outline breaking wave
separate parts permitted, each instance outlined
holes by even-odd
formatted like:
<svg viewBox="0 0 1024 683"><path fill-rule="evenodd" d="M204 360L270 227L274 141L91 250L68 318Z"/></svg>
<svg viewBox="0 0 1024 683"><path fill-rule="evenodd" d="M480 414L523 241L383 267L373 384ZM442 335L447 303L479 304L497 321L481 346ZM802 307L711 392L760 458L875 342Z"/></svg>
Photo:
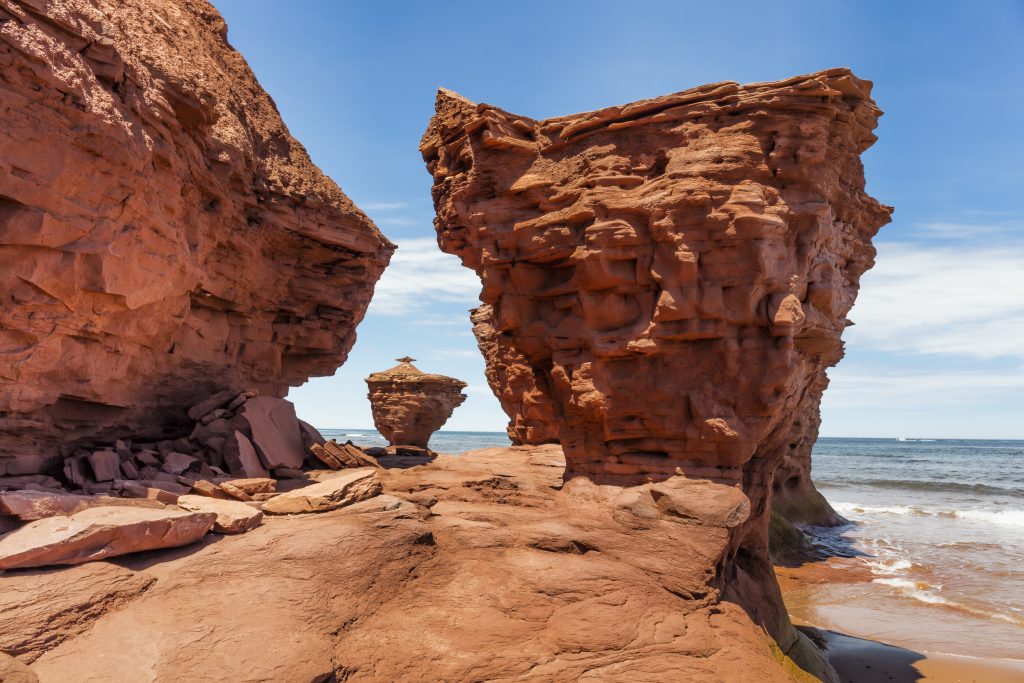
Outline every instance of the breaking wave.
<svg viewBox="0 0 1024 683"><path fill-rule="evenodd" d="M973 522L979 522L1002 527L1019 527L1024 528L1024 510L1015 509L999 510L981 510L977 509L963 510L928 510L923 508L911 506L877 506L863 505L851 502L838 502L833 504L833 508L839 513L845 515L874 515L878 514L899 515L930 516L944 517Z"/></svg>

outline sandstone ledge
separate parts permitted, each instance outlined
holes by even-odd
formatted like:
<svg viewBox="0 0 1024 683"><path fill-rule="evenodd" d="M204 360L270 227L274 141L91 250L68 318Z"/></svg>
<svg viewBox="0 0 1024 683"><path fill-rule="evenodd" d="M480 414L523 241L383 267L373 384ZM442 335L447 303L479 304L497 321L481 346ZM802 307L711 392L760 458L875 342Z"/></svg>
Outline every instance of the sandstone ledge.
<svg viewBox="0 0 1024 683"><path fill-rule="evenodd" d="M715 484L670 482L635 488L599 487L581 479L560 487L564 461L557 446L532 448L488 449L409 469L377 471L386 496L318 515L268 518L251 532L152 557L123 558L117 576L148 581L148 589L126 595L118 609L103 608L87 614L83 624L66 632L59 621L47 635L48 619L85 600L81 592L94 589L80 577L96 575L106 563L38 572L0 575L0 589L45 590L51 599L44 604L4 603L5 631L25 633L14 654L31 665L42 681L237 680L243 662L246 680L313 681L340 679L355 681L490 680L796 681L809 680L781 651L815 658L804 640L777 646L737 605L719 600L715 573L730 527L747 513L740 491L703 490Z"/></svg>

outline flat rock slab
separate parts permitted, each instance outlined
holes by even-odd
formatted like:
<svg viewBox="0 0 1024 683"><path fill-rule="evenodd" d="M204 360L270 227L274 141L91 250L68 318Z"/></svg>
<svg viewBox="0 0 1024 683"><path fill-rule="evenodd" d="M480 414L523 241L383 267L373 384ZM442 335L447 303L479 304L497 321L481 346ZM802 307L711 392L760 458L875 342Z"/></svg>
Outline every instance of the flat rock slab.
<svg viewBox="0 0 1024 683"><path fill-rule="evenodd" d="M262 524L263 512L241 501L217 499L204 496L192 495L184 495L179 498L178 505L187 511L213 513L217 516L212 530L219 533L232 534L244 533Z"/></svg>
<svg viewBox="0 0 1024 683"><path fill-rule="evenodd" d="M0 578L0 650L30 664L45 652L87 631L95 621L111 610L125 605L141 595L154 584L156 578L148 573L135 571L107 562L98 562L72 567L63 567L59 569L8 573ZM0 674L0 681L7 681Z"/></svg>
<svg viewBox="0 0 1024 683"><path fill-rule="evenodd" d="M369 468L352 469L340 476L315 484L281 494L265 502L262 508L267 514L296 514L328 511L378 495L382 488L374 470Z"/></svg>
<svg viewBox="0 0 1024 683"><path fill-rule="evenodd" d="M218 516L214 513L202 513L165 509L155 509L128 507L95 507L64 517L52 517L32 522L0 538L0 569L28 568L55 565L74 565L130 553L181 546L200 540L212 527Z"/></svg>
<svg viewBox="0 0 1024 683"><path fill-rule="evenodd" d="M228 483L249 495L253 495L259 493L275 493L277 481L271 478L236 478L220 482L223 483Z"/></svg>
<svg viewBox="0 0 1024 683"><path fill-rule="evenodd" d="M38 683L39 680L35 673L26 665L14 658L0 651L0 680L4 683Z"/></svg>
<svg viewBox="0 0 1024 683"><path fill-rule="evenodd" d="M33 521L60 515L70 515L89 508L98 507L126 506L159 509L166 507L161 501L142 498L120 498L108 496L96 496L52 493L25 490L0 493L0 513L15 516L24 521Z"/></svg>

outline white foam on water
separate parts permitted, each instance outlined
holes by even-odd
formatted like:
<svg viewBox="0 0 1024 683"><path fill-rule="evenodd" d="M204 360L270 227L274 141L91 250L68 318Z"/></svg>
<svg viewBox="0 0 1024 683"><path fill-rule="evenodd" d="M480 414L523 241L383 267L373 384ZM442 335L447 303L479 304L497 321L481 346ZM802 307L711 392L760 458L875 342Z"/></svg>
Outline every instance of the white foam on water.
<svg viewBox="0 0 1024 683"><path fill-rule="evenodd" d="M1024 528L1024 510L1013 509L1003 510L987 510L979 509L957 510L931 510L909 506L878 506L864 505L852 502L838 502L831 505L841 515L875 515L879 514L898 515L935 516L989 524L999 526Z"/></svg>
<svg viewBox="0 0 1024 683"><path fill-rule="evenodd" d="M884 585L897 589L900 594L926 604L941 605L984 618L994 619L1017 625L1024 625L1024 620L1006 613L981 609L947 599L936 592L941 591L941 586L933 586L925 582L920 582L903 578L875 578L872 583Z"/></svg>
<svg viewBox="0 0 1024 683"><path fill-rule="evenodd" d="M913 564L909 560L901 559L888 562L880 560L866 560L865 564L870 567L873 574L880 575L892 575L912 568Z"/></svg>
<svg viewBox="0 0 1024 683"><path fill-rule="evenodd" d="M1020 527L1024 527L1024 510L1011 510L994 511L990 510L956 510L953 514L957 519L980 522L1001 526Z"/></svg>
<svg viewBox="0 0 1024 683"><path fill-rule="evenodd" d="M838 502L833 504L833 508L840 514L890 514L899 515L920 514L919 511L908 506L872 506L849 502Z"/></svg>
<svg viewBox="0 0 1024 683"><path fill-rule="evenodd" d="M936 588L926 583L903 578L878 578L873 580L873 583L889 586L897 589L903 594L916 600L930 604L943 604L952 606L955 604L929 589Z"/></svg>

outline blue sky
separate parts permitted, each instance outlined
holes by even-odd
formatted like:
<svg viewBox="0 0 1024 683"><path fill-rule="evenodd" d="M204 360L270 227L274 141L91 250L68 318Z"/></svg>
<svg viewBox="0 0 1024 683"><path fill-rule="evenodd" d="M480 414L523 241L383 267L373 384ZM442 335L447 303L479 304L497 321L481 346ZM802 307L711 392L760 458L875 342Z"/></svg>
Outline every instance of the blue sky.
<svg viewBox="0 0 1024 683"><path fill-rule="evenodd" d="M428 176L417 149L439 85L533 118L562 115L674 92L709 82L773 80L841 65L875 82L874 98L886 113L877 131L879 142L865 154L869 193L896 208L894 221L879 234L877 267L865 275L846 338L847 358L835 369L823 405L823 436L1024 438L1024 2L947 2L581 2L331 2L263 0L213 0L229 23L229 41L245 56L295 136L305 144L313 158L400 248L382 281L348 362L333 377L315 379L290 392L300 414L320 427L367 427L372 424L363 378L409 353L423 370L454 375L469 382L469 398L445 427L454 430L502 430L506 419L487 387L465 310L477 304L478 279L435 246Z"/></svg>

